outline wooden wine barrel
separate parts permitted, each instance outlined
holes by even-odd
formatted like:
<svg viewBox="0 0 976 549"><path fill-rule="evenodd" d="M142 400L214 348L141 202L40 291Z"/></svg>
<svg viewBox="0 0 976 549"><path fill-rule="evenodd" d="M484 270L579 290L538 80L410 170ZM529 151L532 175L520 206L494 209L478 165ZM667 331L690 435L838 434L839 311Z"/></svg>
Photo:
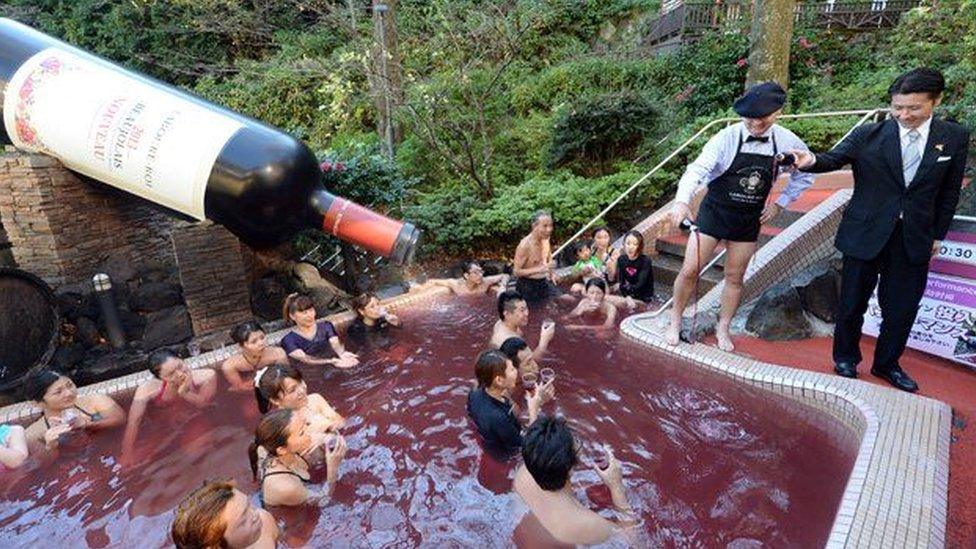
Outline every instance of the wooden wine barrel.
<svg viewBox="0 0 976 549"><path fill-rule="evenodd" d="M57 349L60 319L56 299L51 288L41 279L27 272L13 268L0 267L0 392L6 392L17 388L27 371L36 365L48 361Z"/></svg>

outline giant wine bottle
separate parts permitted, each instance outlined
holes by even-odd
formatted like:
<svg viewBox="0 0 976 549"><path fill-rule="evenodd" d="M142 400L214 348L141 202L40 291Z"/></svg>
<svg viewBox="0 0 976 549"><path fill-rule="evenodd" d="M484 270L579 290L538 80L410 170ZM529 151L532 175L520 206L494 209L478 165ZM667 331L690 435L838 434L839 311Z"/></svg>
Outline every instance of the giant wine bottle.
<svg viewBox="0 0 976 549"><path fill-rule="evenodd" d="M413 225L393 220L331 193L320 184L320 169L314 156L304 144L279 130L109 62L11 20L0 18L0 91L3 99L0 138L22 150L53 155L70 169L196 219L210 219L225 226L248 244L259 247L277 244L303 228L313 226L403 264L411 258L420 233Z"/></svg>

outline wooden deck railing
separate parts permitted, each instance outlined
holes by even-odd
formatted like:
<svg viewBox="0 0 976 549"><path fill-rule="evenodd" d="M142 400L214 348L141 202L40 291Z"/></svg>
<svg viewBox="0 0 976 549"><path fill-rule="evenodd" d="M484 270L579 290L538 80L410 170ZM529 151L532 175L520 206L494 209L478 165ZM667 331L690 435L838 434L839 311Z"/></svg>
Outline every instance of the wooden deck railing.
<svg viewBox="0 0 976 549"><path fill-rule="evenodd" d="M844 1L798 2L795 9L796 22L820 28L841 28L851 30L863 30L895 26L903 13L919 5L919 0L862 0L858 1ZM740 22L751 13L752 2L748 0L693 0L679 5L652 22L643 43L651 47L675 38L697 37L707 30L718 29L725 25Z"/></svg>

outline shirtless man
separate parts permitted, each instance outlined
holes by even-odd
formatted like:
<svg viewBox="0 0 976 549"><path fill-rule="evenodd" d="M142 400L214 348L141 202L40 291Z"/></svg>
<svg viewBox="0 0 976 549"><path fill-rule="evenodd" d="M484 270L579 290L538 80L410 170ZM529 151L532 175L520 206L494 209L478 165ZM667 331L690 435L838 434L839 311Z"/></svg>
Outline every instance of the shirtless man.
<svg viewBox="0 0 976 549"><path fill-rule="evenodd" d="M495 323L489 346L494 349L499 349L506 340L512 337L524 338L523 333L523 327L527 325L529 316L527 304L518 291L508 290L501 293L498 298L498 312L500 319ZM540 331L539 344L532 354L534 360L539 361L545 354L555 332L555 323L544 323Z"/></svg>
<svg viewBox="0 0 976 549"><path fill-rule="evenodd" d="M574 545L589 545L603 543L620 530L636 523L635 514L628 502L622 479L621 465L610 450L606 450L605 464L598 464L593 468L609 489L618 521L610 521L584 506L575 496L570 481L570 475L578 460L572 433L563 419L543 416L533 423L525 432L522 452L524 463L516 472L513 488L531 511L523 520L536 520L558 543Z"/></svg>
<svg viewBox="0 0 976 549"><path fill-rule="evenodd" d="M520 241L515 253L513 274L516 278L516 288L528 302L538 302L558 295L558 291L551 280L554 275L555 263L552 258L550 240L553 229L553 220L550 214L544 211L537 211L532 218L532 231Z"/></svg>
<svg viewBox="0 0 976 549"><path fill-rule="evenodd" d="M502 274L485 277L482 267L476 262L472 261L466 265L466 269L460 279L432 279L421 285L415 285L410 288L411 293L437 286L449 288L456 295L483 294L491 290L500 293L506 289L510 275Z"/></svg>

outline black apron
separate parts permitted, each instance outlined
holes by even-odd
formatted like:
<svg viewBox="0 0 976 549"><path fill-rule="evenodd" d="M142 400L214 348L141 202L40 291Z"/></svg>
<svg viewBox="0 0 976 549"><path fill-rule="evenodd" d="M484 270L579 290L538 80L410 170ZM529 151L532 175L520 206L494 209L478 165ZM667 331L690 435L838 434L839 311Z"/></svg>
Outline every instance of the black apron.
<svg viewBox="0 0 976 549"><path fill-rule="evenodd" d="M775 160L777 149L775 138L772 133L773 156L741 152L743 139L740 131L736 155L727 170L709 183L707 193L700 206L696 222L701 233L711 236L717 239L738 242L756 242L760 231L760 218L777 172Z"/></svg>

